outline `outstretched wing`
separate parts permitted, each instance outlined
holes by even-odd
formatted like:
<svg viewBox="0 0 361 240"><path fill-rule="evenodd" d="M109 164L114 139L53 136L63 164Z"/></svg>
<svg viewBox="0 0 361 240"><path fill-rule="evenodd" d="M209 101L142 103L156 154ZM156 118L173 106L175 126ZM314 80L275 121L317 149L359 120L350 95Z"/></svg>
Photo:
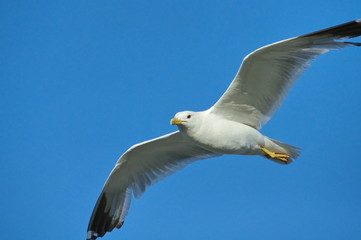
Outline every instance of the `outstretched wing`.
<svg viewBox="0 0 361 240"><path fill-rule="evenodd" d="M268 121L281 104L283 100L296 80L304 71L309 66L311 61L319 55L328 52L329 50L336 49L351 45L360 46L360 43L342 42L338 42L334 40L338 40L356 37L361 35L361 19L360 19L333 27L308 34L274 43L258 49L245 57L237 74L227 90L214 106L210 110L215 113L221 115L225 118L246 124L258 129Z"/></svg>
<svg viewBox="0 0 361 240"><path fill-rule="evenodd" d="M138 199L146 188L167 176L184 167L188 164L196 160L218 156L220 155L204 149L194 144L188 140L178 131L161 137L135 145L128 150L121 156L108 178L99 197L94 209L88 226L87 239L95 239L104 235L104 234L122 226L130 204L132 191Z"/></svg>

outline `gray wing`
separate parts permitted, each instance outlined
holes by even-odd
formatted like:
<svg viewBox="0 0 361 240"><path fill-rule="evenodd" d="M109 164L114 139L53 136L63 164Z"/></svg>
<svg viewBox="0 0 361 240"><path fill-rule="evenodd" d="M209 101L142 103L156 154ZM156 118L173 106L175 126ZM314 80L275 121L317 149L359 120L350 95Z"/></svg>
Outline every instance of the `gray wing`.
<svg viewBox="0 0 361 240"><path fill-rule="evenodd" d="M161 137L135 145L128 150L121 156L108 178L99 197L94 209L88 226L87 239L95 239L104 235L104 234L122 226L130 204L132 191L138 199L146 188L167 176L184 167L191 162L202 159L218 156L220 155L204 149L194 144L188 140L178 131Z"/></svg>
<svg viewBox="0 0 361 240"><path fill-rule="evenodd" d="M361 35L361 18L347 23L301 36L281 41L258 49L245 57L237 74L227 90L214 106L209 111L221 115L225 118L252 126L258 129L268 121L279 107L297 78L301 75L310 64L310 61L319 55L328 52L329 50L336 49L351 45L360 46L360 43L342 42L336 40L356 37Z"/></svg>

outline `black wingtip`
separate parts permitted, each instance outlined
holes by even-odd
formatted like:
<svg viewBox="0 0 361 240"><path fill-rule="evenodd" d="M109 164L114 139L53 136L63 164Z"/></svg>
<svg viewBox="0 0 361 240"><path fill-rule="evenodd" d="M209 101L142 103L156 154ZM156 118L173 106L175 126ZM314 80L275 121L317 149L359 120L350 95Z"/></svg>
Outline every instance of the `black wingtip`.
<svg viewBox="0 0 361 240"><path fill-rule="evenodd" d="M92 231L88 231L87 233L87 237L86 240L94 240L99 237L97 235L96 233Z"/></svg>
<svg viewBox="0 0 361 240"><path fill-rule="evenodd" d="M105 194L101 193L100 197L98 199L95 207L91 217L89 223L87 231L87 240L93 240L99 237L102 237L105 233L104 228L100 228L101 226L100 222L102 218L103 214L104 216L106 214L102 211L99 211L99 209L103 210L105 209L106 199Z"/></svg>
<svg viewBox="0 0 361 240"><path fill-rule="evenodd" d="M106 209L107 198L104 192L99 196L99 197L90 220L89 223L87 233L87 240L93 240L99 237L100 237L104 236L108 229L111 222L111 218L108 213L104 210Z"/></svg>
<svg viewBox="0 0 361 240"><path fill-rule="evenodd" d="M328 28L300 36L301 37L315 37L320 36L318 37L327 36L332 36L332 37L340 39L345 38L352 38L356 37L361 36L361 18L356 20L345 23ZM359 46L360 45L354 44L355 45Z"/></svg>
<svg viewBox="0 0 361 240"><path fill-rule="evenodd" d="M344 43L356 46L361 46L361 43L353 42L344 42Z"/></svg>

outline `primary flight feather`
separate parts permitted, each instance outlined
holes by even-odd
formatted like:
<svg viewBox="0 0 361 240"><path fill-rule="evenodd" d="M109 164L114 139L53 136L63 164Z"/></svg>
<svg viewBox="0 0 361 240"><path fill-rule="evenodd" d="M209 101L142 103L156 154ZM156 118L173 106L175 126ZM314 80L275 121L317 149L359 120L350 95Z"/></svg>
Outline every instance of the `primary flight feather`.
<svg viewBox="0 0 361 240"><path fill-rule="evenodd" d="M196 160L219 156L223 154L252 155L260 155L282 164L287 164L297 157L299 152L297 148L269 138L261 134L258 130L269 120L280 105L295 81L318 55L325 53L333 49L338 49L349 46L361 46L361 43L348 42L343 40L361 35L361 19L315 32L288 39L265 46L256 50L245 57L234 79L226 91L216 104L206 111L198 112L186 111L177 113L171 121L171 125L177 125L179 130L175 132L135 145L129 149L120 157L105 183L94 209L88 226L87 239L95 239L116 228L120 228L128 211L132 193L137 199L151 185Z"/></svg>

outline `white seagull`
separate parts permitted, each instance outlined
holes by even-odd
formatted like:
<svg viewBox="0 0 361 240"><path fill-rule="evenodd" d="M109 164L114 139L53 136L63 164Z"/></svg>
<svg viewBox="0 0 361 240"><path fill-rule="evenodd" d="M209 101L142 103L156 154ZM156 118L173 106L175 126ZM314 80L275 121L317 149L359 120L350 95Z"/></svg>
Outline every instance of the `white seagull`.
<svg viewBox="0 0 361 240"><path fill-rule="evenodd" d="M171 125L177 125L179 130L175 132L144 142L134 145L120 157L108 178L97 201L89 222L87 233L87 240L103 237L106 233L122 226L129 207L132 193L136 198L140 197L147 187L170 175L194 161L226 154L247 155L259 155L282 164L288 164L299 155L298 148L285 144L262 135L258 130L269 120L280 105L297 78L302 74L314 58L331 50L351 46L361 46L361 43L342 41L344 39L356 37L361 35L361 19L349 22L322 30L277 42L258 49L245 57L238 72L223 96L209 110L198 112L186 111L177 113L171 121Z"/></svg>

